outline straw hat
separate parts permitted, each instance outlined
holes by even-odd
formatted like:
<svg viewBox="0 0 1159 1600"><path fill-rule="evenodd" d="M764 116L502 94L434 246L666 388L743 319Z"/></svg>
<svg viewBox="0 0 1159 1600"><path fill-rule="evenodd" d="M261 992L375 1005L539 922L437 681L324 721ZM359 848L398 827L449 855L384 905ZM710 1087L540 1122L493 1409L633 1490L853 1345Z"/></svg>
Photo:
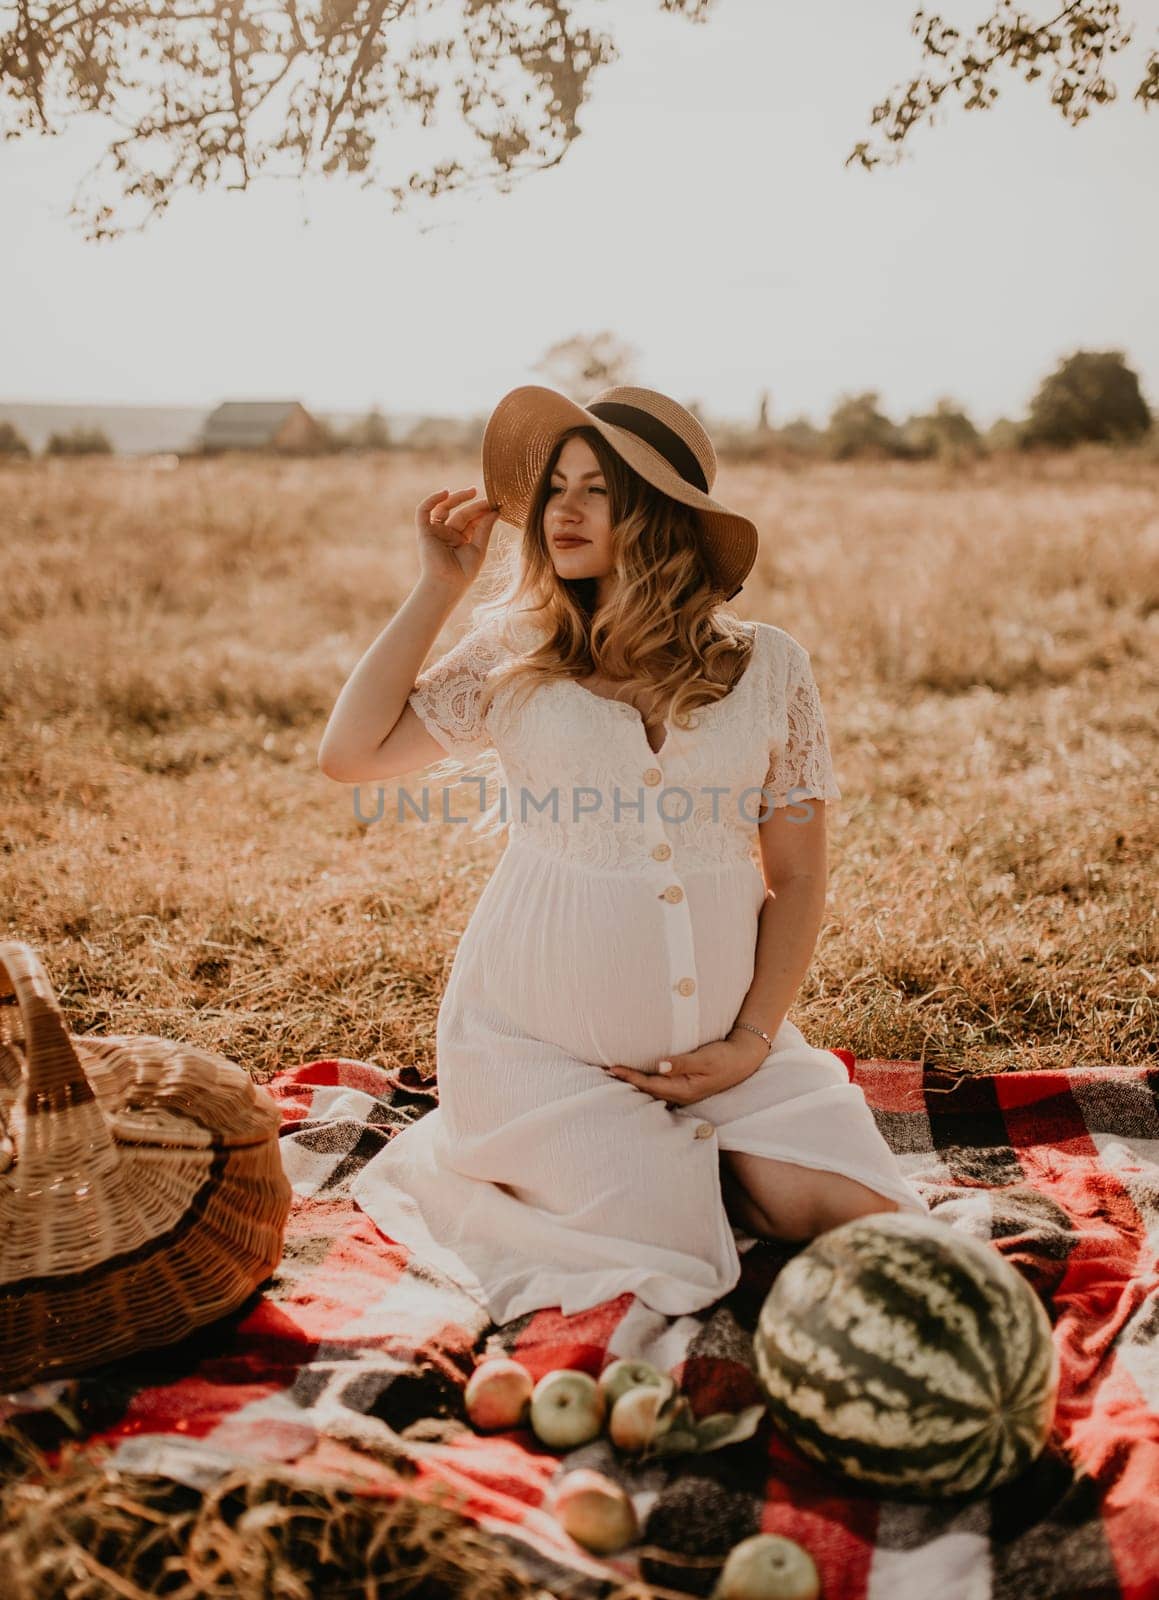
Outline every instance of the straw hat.
<svg viewBox="0 0 1159 1600"><path fill-rule="evenodd" d="M510 525L524 528L535 486L561 432L576 426L594 426L613 449L648 483L701 513L706 553L725 599L731 599L740 589L757 556L758 534L754 523L710 497L718 463L709 435L689 410L656 390L620 385L604 390L583 407L549 387L530 385L514 388L497 403L487 423L482 444L484 487L490 502Z"/></svg>

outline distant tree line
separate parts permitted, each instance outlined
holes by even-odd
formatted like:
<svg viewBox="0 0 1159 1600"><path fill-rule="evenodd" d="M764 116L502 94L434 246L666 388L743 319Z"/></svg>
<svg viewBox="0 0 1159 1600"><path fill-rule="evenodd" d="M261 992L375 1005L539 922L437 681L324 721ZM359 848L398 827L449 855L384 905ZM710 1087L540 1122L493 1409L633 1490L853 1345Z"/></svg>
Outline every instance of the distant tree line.
<svg viewBox="0 0 1159 1600"><path fill-rule="evenodd" d="M710 426L719 454L736 459L772 459L782 454L837 460L860 458L963 461L999 451L1060 450L1088 442L1119 446L1159 443L1159 432L1138 380L1121 351L1078 352L1064 358L1040 384L1023 419L1001 418L983 433L953 399L944 396L931 411L897 423L881 410L876 390L840 397L823 428L802 417L776 427L770 420L771 399L764 393L755 423L719 422ZM360 454L392 450L446 452L478 450L487 418L424 417L399 438L377 406L343 430L323 421L317 455ZM584 365L582 375L552 370L557 386L582 402L592 398L589 389L634 381L631 370L609 361ZM67 433L52 433L43 454L62 457L112 453L111 443L100 429L78 427ZM0 421L0 459L29 458L33 452L13 424ZM585 340L567 341L567 360L574 358ZM688 401L689 409L701 416L697 401Z"/></svg>
<svg viewBox="0 0 1159 1600"><path fill-rule="evenodd" d="M1138 378L1121 351L1077 352L1065 358L1040 384L1024 420L1000 419L982 433L956 401L942 397L930 413L914 415L899 424L882 412L876 390L840 397L823 428L802 417L777 427L771 420L771 395L762 394L755 423L713 422L708 426L720 455L754 459L799 455L840 460L861 457L962 460L999 450L1064 449L1090 440L1123 445L1156 437ZM584 404L608 386L639 384L639 351L608 329L576 334L549 347L536 366L548 383ZM684 403L705 422L701 407L695 400Z"/></svg>
<svg viewBox="0 0 1159 1600"><path fill-rule="evenodd" d="M1078 352L1065 358L1040 384L1023 419L1001 418L982 433L959 404L949 397L940 399L932 410L897 423L882 411L876 390L841 396L822 429L802 417L777 428L769 422L770 398L764 394L754 427L731 425L713 431L721 453L757 457L781 451L838 460L866 457L960 461L997 451L1067 449L1089 441L1124 447L1155 438L1155 422L1135 372L1127 364L1122 351Z"/></svg>
<svg viewBox="0 0 1159 1600"><path fill-rule="evenodd" d="M379 408L374 407L345 430L338 429L327 423L322 424L327 453L382 451L393 448L396 443L389 421Z"/></svg>
<svg viewBox="0 0 1159 1600"><path fill-rule="evenodd" d="M67 432L51 434L42 453L49 457L104 455L113 454L113 446L105 433L97 428L77 427ZM0 458L15 459L29 459L33 453L28 443L12 423L0 420Z"/></svg>
<svg viewBox="0 0 1159 1600"><path fill-rule="evenodd" d="M882 411L876 390L840 397L823 428L802 417L777 427L770 420L771 398L767 392L761 397L756 423L709 421L713 441L722 457L756 459L798 455L837 460L868 457L959 462L999 451L1060 450L1093 441L1121 447L1159 439L1159 433L1137 376L1121 351L1077 352L1063 359L1038 387L1024 419L1001 418L982 432L955 400L944 396L931 411L897 423ZM602 388L637 382L634 353L626 346L617 354L601 335L593 339L580 336L552 348L539 366L554 385L583 404ZM402 449L478 449L486 418L461 419L426 418L399 443ZM702 407L694 400L684 402L704 421Z"/></svg>

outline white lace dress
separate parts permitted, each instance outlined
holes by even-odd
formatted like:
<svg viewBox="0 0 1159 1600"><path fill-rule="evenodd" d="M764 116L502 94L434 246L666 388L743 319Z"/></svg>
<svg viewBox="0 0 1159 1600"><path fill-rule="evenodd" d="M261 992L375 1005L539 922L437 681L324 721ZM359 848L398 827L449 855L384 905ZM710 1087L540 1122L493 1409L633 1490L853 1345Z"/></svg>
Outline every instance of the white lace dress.
<svg viewBox="0 0 1159 1600"><path fill-rule="evenodd" d="M496 748L509 823L507 844L460 940L436 1024L438 1107L401 1132L362 1170L354 1198L387 1236L463 1281L498 1324L547 1306L572 1314L629 1291L657 1312L679 1316L725 1296L741 1276L737 1240L722 1198L719 1152L730 1149L848 1176L920 1213L927 1208L878 1131L864 1098L834 1053L811 1046L787 1018L760 1068L740 1085L679 1108L601 1070L608 1063L650 1071L667 1053L689 1051L730 1032L753 978L758 919L765 895L757 835L762 788L773 805L840 798L809 654L787 632L765 622L747 622L755 643L743 676L726 697L696 712L697 728L669 727L658 754L651 750L640 713L569 680L539 686L520 712L503 686L484 720L479 713L480 686L505 653L492 624L480 623L419 677L408 701L440 745L457 758Z"/></svg>

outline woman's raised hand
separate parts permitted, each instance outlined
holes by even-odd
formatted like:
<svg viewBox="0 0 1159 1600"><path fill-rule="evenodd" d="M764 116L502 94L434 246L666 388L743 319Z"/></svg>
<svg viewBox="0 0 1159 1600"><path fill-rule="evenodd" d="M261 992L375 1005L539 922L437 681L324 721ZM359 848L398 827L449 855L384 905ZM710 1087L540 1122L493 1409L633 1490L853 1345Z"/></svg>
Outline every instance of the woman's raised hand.
<svg viewBox="0 0 1159 1600"><path fill-rule="evenodd" d="M476 579L485 557L491 532L500 510L483 501L474 501L475 486L455 491L441 490L423 499L416 511L421 575L455 587L466 588Z"/></svg>

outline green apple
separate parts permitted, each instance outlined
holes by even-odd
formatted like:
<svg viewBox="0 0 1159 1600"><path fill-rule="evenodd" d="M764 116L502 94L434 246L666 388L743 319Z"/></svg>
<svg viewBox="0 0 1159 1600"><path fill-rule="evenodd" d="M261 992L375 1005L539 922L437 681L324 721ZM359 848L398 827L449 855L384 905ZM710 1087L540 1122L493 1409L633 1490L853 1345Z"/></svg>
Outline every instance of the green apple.
<svg viewBox="0 0 1159 1600"><path fill-rule="evenodd" d="M712 1591L711 1600L818 1600L820 1593L819 1575L811 1556L801 1546L786 1538L768 1534L759 1534L739 1542L731 1551Z"/></svg>
<svg viewBox="0 0 1159 1600"><path fill-rule="evenodd" d="M493 1431L518 1427L526 1420L534 1385L530 1372L518 1361L505 1357L495 1357L483 1361L474 1369L464 1391L464 1404L472 1426L481 1431Z"/></svg>
<svg viewBox="0 0 1159 1600"><path fill-rule="evenodd" d="M613 1409L619 1398L630 1389L640 1386L659 1385L664 1381L664 1375L651 1363L640 1359L622 1358L613 1361L600 1375L598 1383L605 1396L609 1411Z"/></svg>
<svg viewBox="0 0 1159 1600"><path fill-rule="evenodd" d="M549 1502L554 1515L568 1534L588 1551L598 1554L611 1554L634 1542L640 1534L632 1501L620 1484L591 1468L578 1468L568 1474L550 1491Z"/></svg>
<svg viewBox="0 0 1159 1600"><path fill-rule="evenodd" d="M545 1374L533 1388L530 1405L530 1418L532 1429L541 1442L554 1449L567 1449L589 1442L600 1433L606 1414L606 1401L595 1379L582 1370L563 1368Z"/></svg>

